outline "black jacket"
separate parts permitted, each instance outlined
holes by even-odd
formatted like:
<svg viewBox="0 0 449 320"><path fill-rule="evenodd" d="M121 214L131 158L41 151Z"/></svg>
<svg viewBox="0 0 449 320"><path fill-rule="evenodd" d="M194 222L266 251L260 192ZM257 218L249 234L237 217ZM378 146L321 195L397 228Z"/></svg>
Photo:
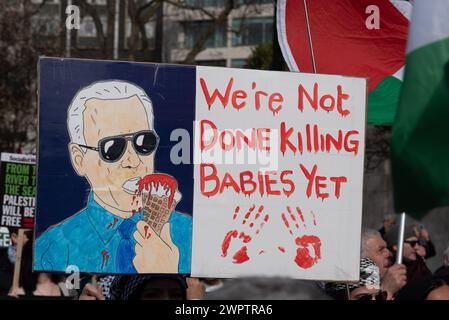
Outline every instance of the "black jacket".
<svg viewBox="0 0 449 320"><path fill-rule="evenodd" d="M0 295L7 295L12 285L14 270L14 266L9 260L8 255L7 248L1 248L0 251Z"/></svg>

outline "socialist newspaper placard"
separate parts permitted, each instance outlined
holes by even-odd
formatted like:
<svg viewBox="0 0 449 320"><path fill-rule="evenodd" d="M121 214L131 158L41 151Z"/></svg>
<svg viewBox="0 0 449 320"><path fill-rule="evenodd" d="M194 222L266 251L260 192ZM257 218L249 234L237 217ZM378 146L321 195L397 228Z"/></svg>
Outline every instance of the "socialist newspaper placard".
<svg viewBox="0 0 449 320"><path fill-rule="evenodd" d="M34 155L28 155L5 153L1 153L1 168L0 175L1 179L0 186L0 194L2 201L2 208L0 218L0 226L24 228L29 229L34 227L34 219L36 200L36 168Z"/></svg>

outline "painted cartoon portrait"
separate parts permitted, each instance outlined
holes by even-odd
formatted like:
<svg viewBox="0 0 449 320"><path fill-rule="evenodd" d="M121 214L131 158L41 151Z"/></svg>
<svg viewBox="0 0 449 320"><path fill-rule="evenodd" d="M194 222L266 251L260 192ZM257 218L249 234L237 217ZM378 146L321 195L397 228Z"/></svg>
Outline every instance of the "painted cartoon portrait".
<svg viewBox="0 0 449 320"><path fill-rule="evenodd" d="M82 272L127 274L138 273L190 273L192 217L179 208L185 197L174 173L157 170L158 152L169 152L169 146L162 142L161 134L167 134L168 130L157 131L155 110L159 108L170 108L166 105L156 105L150 89L144 88L133 82L115 77L114 79L101 79L80 87L65 108L65 122L68 138L65 148L72 170L79 179L85 179L84 204L77 212L65 212L64 219L56 222L46 200L45 192L38 201L37 219L46 216L40 221L55 221L36 237L34 270L64 271L70 266L75 266ZM53 175L44 174L50 163L41 163L40 185L51 183ZM52 111L41 104L47 102L40 99L40 129L43 125L42 120L47 118L41 113ZM60 190L61 196L71 202L71 189ZM158 95L158 101L164 102L164 95L156 89L153 95ZM48 162L52 159L44 152L40 161ZM171 106L172 119L176 119L176 107ZM157 68L153 76L153 89L157 81ZM54 161L58 161L59 156L55 154ZM40 151L47 147L42 145Z"/></svg>

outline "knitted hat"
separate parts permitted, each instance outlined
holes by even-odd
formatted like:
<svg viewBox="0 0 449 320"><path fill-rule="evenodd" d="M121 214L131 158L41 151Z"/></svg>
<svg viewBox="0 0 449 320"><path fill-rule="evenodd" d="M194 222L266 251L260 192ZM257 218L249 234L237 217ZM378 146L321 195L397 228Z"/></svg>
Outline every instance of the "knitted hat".
<svg viewBox="0 0 449 320"><path fill-rule="evenodd" d="M386 242L388 247L392 249L393 246L398 244L398 240L399 232L400 225L396 225L384 235L384 239ZM412 224L408 224L406 223L404 230L404 240L411 237L416 236L414 229Z"/></svg>

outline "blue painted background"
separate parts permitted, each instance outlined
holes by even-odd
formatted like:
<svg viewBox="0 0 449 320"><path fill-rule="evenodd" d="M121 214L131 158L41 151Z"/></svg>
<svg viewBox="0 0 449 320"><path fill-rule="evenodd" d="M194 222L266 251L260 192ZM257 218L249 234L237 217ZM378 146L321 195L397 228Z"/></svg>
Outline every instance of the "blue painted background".
<svg viewBox="0 0 449 320"><path fill-rule="evenodd" d="M170 149L176 142L170 142L170 133L177 128L183 128L189 131L191 139L193 139L193 124L195 113L195 66L161 65L142 63L118 62L49 58L41 58L39 64L39 135L36 230L36 238L50 226L56 224L72 215L85 207L90 187L84 178L78 176L72 167L68 152L69 134L67 128L67 109L77 91L93 82L101 80L122 80L129 81L143 88L153 102L154 121L155 129L161 139L159 147L156 153L155 164L156 171L170 174L177 179L179 189L183 197L177 207L177 211L191 214L193 205L193 165L189 164L173 165L170 160ZM191 159L193 154L191 149Z"/></svg>

